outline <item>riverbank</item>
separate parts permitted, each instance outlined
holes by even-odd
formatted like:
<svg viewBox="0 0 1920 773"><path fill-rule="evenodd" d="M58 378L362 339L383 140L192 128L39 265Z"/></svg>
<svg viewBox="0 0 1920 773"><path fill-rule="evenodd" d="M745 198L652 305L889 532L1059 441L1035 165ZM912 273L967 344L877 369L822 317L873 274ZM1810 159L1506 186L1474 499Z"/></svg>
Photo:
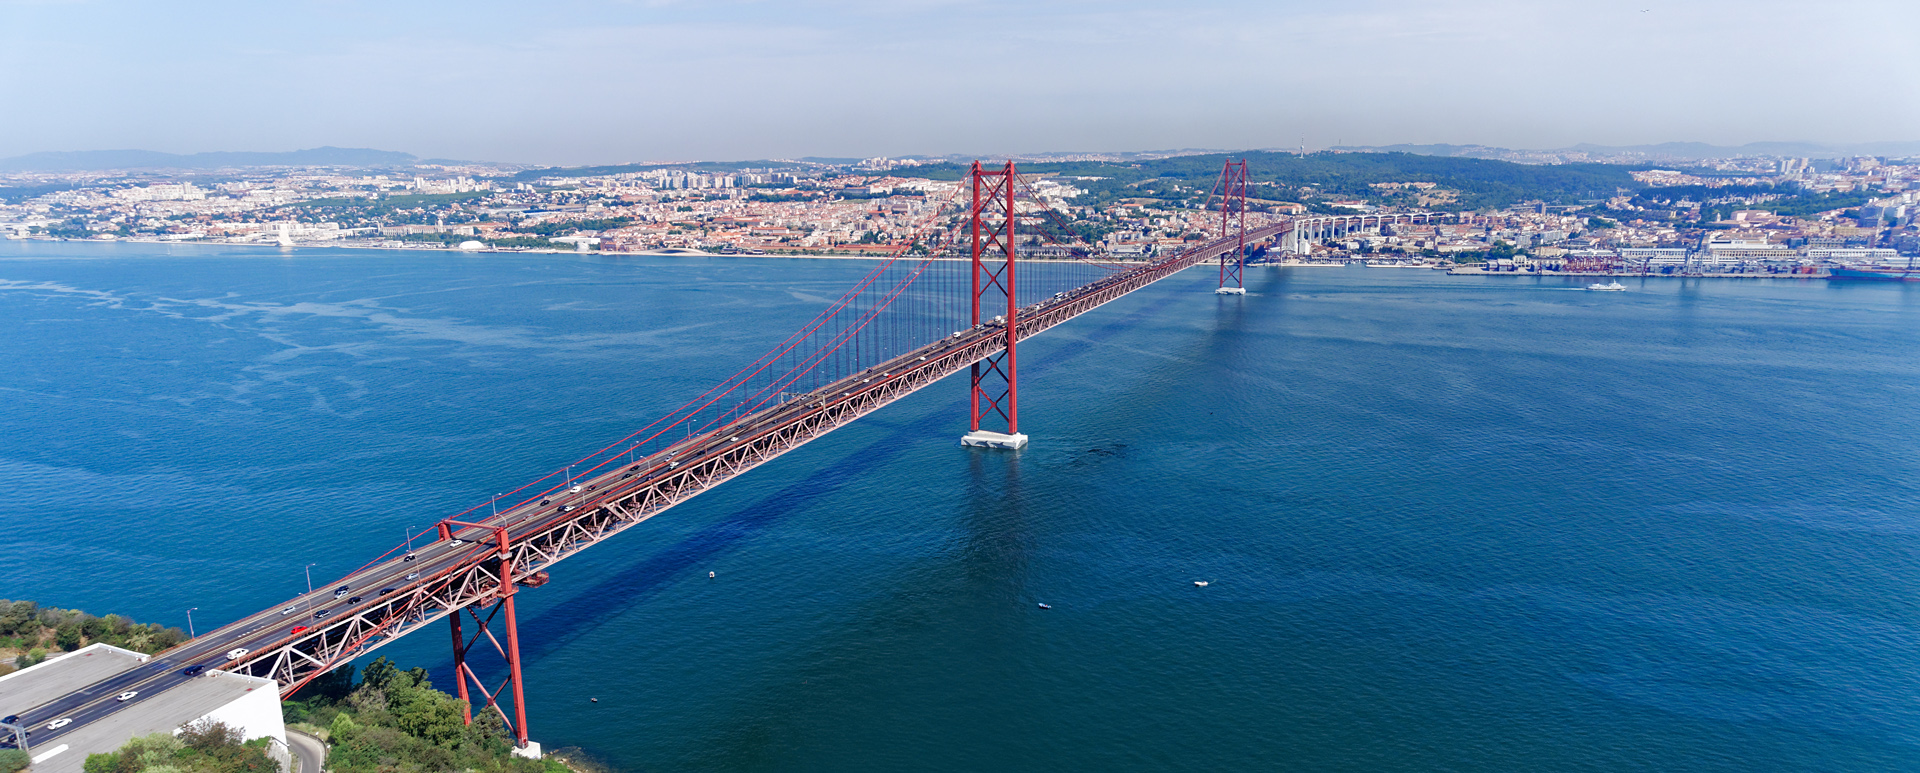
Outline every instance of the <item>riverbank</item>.
<svg viewBox="0 0 1920 773"><path fill-rule="evenodd" d="M155 624L142 624L114 614L98 617L79 610L44 607L30 601L10 601L0 598L0 675L40 663L50 656L74 651L94 643L104 643L146 654L155 654L187 640L187 634L179 629Z"/></svg>
<svg viewBox="0 0 1920 773"><path fill-rule="evenodd" d="M7 241L27 242L222 247L250 247L288 251L303 249L340 249L470 255L550 255L628 257L711 258L789 258L882 261L896 257L885 253L810 252L798 250L769 251L762 253L648 250L639 252L532 248L462 250L457 248L432 246L427 242L401 245L342 242L302 243L289 245L255 242L210 241L206 240L180 241L145 239L122 239L108 240L39 238L11 239ZM1116 259L1084 260L1084 262L1118 266L1147 264L1159 259ZM968 256L945 256L934 259L938 261L971 261ZM1077 258L1057 258L1063 262Z"/></svg>
<svg viewBox="0 0 1920 773"><path fill-rule="evenodd" d="M1808 273L1738 273L1734 272L1714 273L1676 273L1609 271L1568 272L1562 271L1488 271L1474 266L1463 266L1448 269L1447 273L1451 275L1496 276L1541 276L1609 278L1705 278L1728 279L1830 279L1830 273L1824 270Z"/></svg>
<svg viewBox="0 0 1920 773"><path fill-rule="evenodd" d="M572 767L550 756L524 757L513 747L511 735L491 708L470 705L433 686L424 668L403 670L381 657L362 670L356 683L351 666L345 666L306 686L298 697L282 702L283 719L289 728L307 733L325 742L325 768L334 773L378 773L392 769L465 770L477 773L577 773ZM473 723L462 721L470 713Z"/></svg>

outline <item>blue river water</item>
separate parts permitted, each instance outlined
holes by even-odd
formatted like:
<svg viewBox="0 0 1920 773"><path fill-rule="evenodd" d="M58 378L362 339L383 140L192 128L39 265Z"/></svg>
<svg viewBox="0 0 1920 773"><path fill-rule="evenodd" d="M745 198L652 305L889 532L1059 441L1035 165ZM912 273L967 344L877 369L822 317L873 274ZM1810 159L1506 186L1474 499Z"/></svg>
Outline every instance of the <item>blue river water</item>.
<svg viewBox="0 0 1920 773"><path fill-rule="evenodd" d="M1216 297L1204 270L1171 278L1024 345L1022 453L962 449L965 383L950 379L557 566L552 583L520 595L533 737L550 748L579 745L622 770L1894 770L1920 765L1920 287L1791 280L1627 280L1630 293L1582 293L1576 281L1382 269L1251 269L1247 297ZM543 256L0 242L0 596L104 612L205 629L276 602L353 569L439 517L472 506L650 421L783 337L872 265L863 261ZM451 686L447 638L435 629L381 650Z"/></svg>

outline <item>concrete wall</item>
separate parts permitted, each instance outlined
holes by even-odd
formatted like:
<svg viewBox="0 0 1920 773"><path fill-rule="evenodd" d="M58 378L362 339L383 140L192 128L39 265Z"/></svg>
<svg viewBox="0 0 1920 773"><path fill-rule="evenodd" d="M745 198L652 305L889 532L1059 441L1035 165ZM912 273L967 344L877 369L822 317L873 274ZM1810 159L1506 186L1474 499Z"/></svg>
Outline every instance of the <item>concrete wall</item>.
<svg viewBox="0 0 1920 773"><path fill-rule="evenodd" d="M286 733L277 686L273 680L223 672L210 672L205 678L238 681L248 686L248 690L243 696L216 709L200 718L221 722L244 733L246 741L267 737L275 739L283 750L286 744Z"/></svg>

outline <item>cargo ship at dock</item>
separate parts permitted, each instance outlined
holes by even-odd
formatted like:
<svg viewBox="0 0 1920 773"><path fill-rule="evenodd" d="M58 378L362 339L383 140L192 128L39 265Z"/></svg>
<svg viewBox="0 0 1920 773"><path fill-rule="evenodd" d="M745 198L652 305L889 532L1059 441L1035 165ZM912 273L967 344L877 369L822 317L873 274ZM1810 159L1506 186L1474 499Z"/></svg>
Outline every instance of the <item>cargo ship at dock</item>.
<svg viewBox="0 0 1920 773"><path fill-rule="evenodd" d="M1829 278L1835 280L1903 281L1912 282L1920 282L1920 270L1910 266L1906 268L1861 268L1835 267L1831 268Z"/></svg>

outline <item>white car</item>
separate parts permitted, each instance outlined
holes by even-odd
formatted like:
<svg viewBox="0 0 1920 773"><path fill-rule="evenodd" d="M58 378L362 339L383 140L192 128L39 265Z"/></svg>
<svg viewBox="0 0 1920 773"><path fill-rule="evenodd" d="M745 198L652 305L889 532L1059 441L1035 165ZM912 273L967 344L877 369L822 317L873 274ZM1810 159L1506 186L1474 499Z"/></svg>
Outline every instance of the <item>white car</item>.
<svg viewBox="0 0 1920 773"><path fill-rule="evenodd" d="M139 692L130 690L117 695L117 701L121 702L125 702L130 700L137 696Z"/></svg>
<svg viewBox="0 0 1920 773"><path fill-rule="evenodd" d="M226 657L228 661L236 660L249 654L250 650L243 648L236 648L226 653Z"/></svg>
<svg viewBox="0 0 1920 773"><path fill-rule="evenodd" d="M298 605L290 605L280 611L280 614L284 616L285 615L290 614L296 611Z"/></svg>
<svg viewBox="0 0 1920 773"><path fill-rule="evenodd" d="M47 730L53 730L61 728L71 724L72 720L71 718L60 718L50 722L47 726Z"/></svg>

